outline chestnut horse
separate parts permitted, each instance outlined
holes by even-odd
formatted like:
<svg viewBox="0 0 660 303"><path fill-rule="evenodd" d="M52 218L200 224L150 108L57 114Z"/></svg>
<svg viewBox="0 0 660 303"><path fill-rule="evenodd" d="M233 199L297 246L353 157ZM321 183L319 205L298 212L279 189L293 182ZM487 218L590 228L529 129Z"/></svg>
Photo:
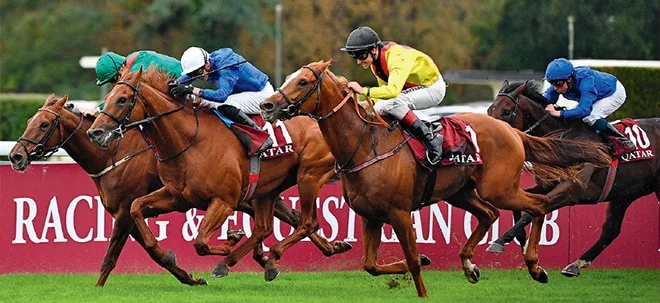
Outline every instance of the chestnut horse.
<svg viewBox="0 0 660 303"><path fill-rule="evenodd" d="M163 250L144 221L143 212L148 209L159 214L196 208L206 210L199 233L193 243L198 255L228 255L231 247L227 243L210 247L209 241L246 194L250 178L250 160L235 135L212 112L200 111L186 100L173 100L168 94L168 75L160 71L149 69L143 74L142 70L123 76L107 97L104 110L87 132L95 143L105 146L126 129L143 124L143 134L152 140L159 160L157 164L158 172L165 187L133 201L130 213L133 218L151 257L175 275L182 283L195 285L204 283L203 279L194 279L185 271L177 266L173 252ZM239 258L258 246L272 232L273 202L282 191L297 184L301 203L301 221L293 233L282 241L272 246L269 258L259 259L261 265L266 266L265 277L269 282L279 274L277 261L288 248L305 237L317 237L316 231L318 227L315 202L319 189L334 173L333 167L334 159L320 135L317 124L310 118L301 118L285 124L294 143L294 153L274 160L263 161L254 196L255 225L252 236L232 254ZM351 246L345 242L336 242L331 245L326 243L326 256L347 251ZM213 270L213 275L221 275L223 262ZM234 266L236 259L225 265Z"/></svg>
<svg viewBox="0 0 660 303"><path fill-rule="evenodd" d="M566 181L548 186L540 185L527 190L536 193L547 194L549 201L548 212L568 205L585 204L594 204L604 201L610 201L606 211L606 218L599 238L595 244L575 261L564 268L561 273L571 278L580 274L580 268L585 268L617 238L620 233L623 219L630 204L641 197L653 193L660 199L660 159L656 158L620 164L616 172L616 178L610 191L606 197L601 197L608 174L608 168L597 169L587 163L580 173L581 184ZM542 136L559 131L563 131L563 138L579 138L587 140L599 141L603 139L594 132L593 128L578 120L567 121L549 116L545 108L549 101L537 92L538 84L530 82L509 84L505 82L493 104L488 108L488 115L504 121L516 128L535 135ZM523 240L525 233L524 226L529 223L529 216L525 215L512 228L491 244L487 250L493 252L504 252L504 244L512 241L514 235L522 234ZM648 134L648 144L658 150L660 139L660 119L638 119L642 129Z"/></svg>
<svg viewBox="0 0 660 303"><path fill-rule="evenodd" d="M122 139L113 148L103 149L90 142L86 132L94 120L83 118L82 114L70 103L66 103L68 95L58 99L52 93L43 105L29 121L23 134L9 154L13 170L24 171L32 161L43 159L62 147L90 176L94 181L106 211L112 215L115 221L110 238L110 242L101 267L101 273L95 286L103 286L115 265L129 234L144 248L143 240L130 215L130 206L133 200L163 186L158 176L154 154L138 131L127 132ZM275 216L285 222L294 226L298 225L300 215L297 210L289 208L281 199L276 199ZM239 210L254 216L254 211L248 203L241 203ZM230 230L228 238L235 243L239 241L242 234ZM312 237L313 241L329 247L325 239L317 235ZM150 209L145 209L145 217L156 216ZM229 255L226 260L230 262L233 257ZM254 256L258 259L263 257L259 255Z"/></svg>
<svg viewBox="0 0 660 303"><path fill-rule="evenodd" d="M350 170L341 170L344 193L351 208L362 217L364 249L364 269L372 275L411 273L419 296L424 298L428 295L420 273L420 261L410 212L425 206L421 202L429 172L417 162L409 148L397 149L406 139L398 128L392 133L385 127L377 127L364 117L366 112L347 90L347 79L336 77L328 68L331 62L320 61L305 66L290 76L278 92L261 103L262 115L266 120L287 119L297 115L308 115L317 119L324 137L337 161ZM540 282L547 282L547 273L538 264L538 243L547 203L546 196L523 192L519 187L520 174L525 158L535 164L535 174L547 178L571 178L571 165L592 159L600 165L610 161L601 144L597 143L531 137L513 129L505 123L484 115L463 114L456 116L468 123L476 135L483 164L474 166L445 166L437 169L438 177L431 195L430 204L445 199L448 203L472 213L480 222L460 251L465 277L474 284L480 279L480 270L471 260L474 248L500 214L498 208L527 211L535 216L530 242L524 257L531 277ZM384 265L376 264L382 229L384 223L391 224L404 251L407 260ZM345 105L354 102L355 107Z"/></svg>

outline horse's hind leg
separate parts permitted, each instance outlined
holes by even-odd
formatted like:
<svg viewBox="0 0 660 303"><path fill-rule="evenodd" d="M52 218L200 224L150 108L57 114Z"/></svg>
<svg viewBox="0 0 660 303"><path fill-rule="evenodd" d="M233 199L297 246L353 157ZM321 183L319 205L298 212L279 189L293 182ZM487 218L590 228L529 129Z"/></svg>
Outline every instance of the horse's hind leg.
<svg viewBox="0 0 660 303"><path fill-rule="evenodd" d="M129 212L122 208L115 217L115 221L112 232L109 245L106 252L101 268L101 272L96 284L96 286L103 287L112 270L115 268L117 260L128 238L130 232L133 230L134 224Z"/></svg>
<svg viewBox="0 0 660 303"><path fill-rule="evenodd" d="M215 268L212 273L212 277L222 277L228 275L228 268L233 266L250 251L260 246L263 240L272 234L273 226L273 203L271 197L261 197L254 200L253 208L255 213L254 218L254 222L252 235L241 245L233 251L221 262Z"/></svg>
<svg viewBox="0 0 660 303"><path fill-rule="evenodd" d="M412 224L410 211L406 210L395 209L390 211L389 218L391 224L400 242L402 248L406 257L406 264L413 278L419 297L428 297L428 293L425 287L421 274L421 262L416 241L416 236Z"/></svg>
<svg viewBox="0 0 660 303"><path fill-rule="evenodd" d="M171 195L167 187L163 187L145 196L139 198L134 201L131 206L131 215L138 230L144 242L144 248L153 260L173 274L181 283L192 285L208 284L203 278L193 279L190 274L177 266L174 253L170 251L165 251L159 246L155 237L145 222L144 212L147 208L151 214L157 215L174 211L177 204L176 198Z"/></svg>
<svg viewBox="0 0 660 303"><path fill-rule="evenodd" d="M479 241L483 238L490 227L499 217L499 210L490 203L479 198L473 187L466 187L446 200L452 204L469 212L477 218L479 223L472 233L468 240L462 247L460 252L464 273L470 283L477 283L480 278L480 270L472 261L474 250Z"/></svg>
<svg viewBox="0 0 660 303"><path fill-rule="evenodd" d="M577 260L567 266L562 270L562 274L568 277L574 277L580 275L580 268L585 268L589 266L593 260L599 256L620 234L623 219L628 208L635 199L626 199L624 200L614 200L609 203L606 212L606 218L603 224L602 231L600 237L594 245Z"/></svg>

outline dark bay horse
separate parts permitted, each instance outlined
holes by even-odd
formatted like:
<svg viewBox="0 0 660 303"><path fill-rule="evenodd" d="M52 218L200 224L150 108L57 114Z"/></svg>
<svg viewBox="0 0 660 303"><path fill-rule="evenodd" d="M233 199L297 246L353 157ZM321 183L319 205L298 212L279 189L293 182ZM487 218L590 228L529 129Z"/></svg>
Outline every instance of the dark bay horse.
<svg viewBox="0 0 660 303"><path fill-rule="evenodd" d="M341 170L344 194L351 208L361 216L364 246L364 269L372 275L411 273L419 296L428 297L421 275L421 264L411 220L411 211L421 208L421 200L428 177L428 171L416 161L409 148L396 149L406 140L398 127L393 133L384 127L375 126L365 116L365 111L347 91L347 79L335 77L329 70L330 61L320 61L305 66L290 76L278 92L261 103L262 115L267 120L288 119L296 115L308 115L317 119L324 137L337 161L349 170ZM484 115L464 114L458 116L469 124L476 136L484 165L468 166L447 166L438 169L438 176L429 201L434 204L443 199L455 206L470 212L479 220L478 225L460 252L464 273L469 282L476 283L480 277L480 269L471 261L475 247L499 215L498 208L528 211L536 216L529 245L524 256L530 274L536 281L547 282L547 274L538 264L538 243L547 201L546 196L525 192L518 187L524 159L539 165L535 167L535 174L549 179L560 178L572 178L573 165L589 159L601 166L610 161L602 144L552 138L536 138L515 130L503 122ZM382 229L384 223L391 224L406 256L405 260L383 265L376 264ZM350 168L364 168L356 171Z"/></svg>
<svg viewBox="0 0 660 303"><path fill-rule="evenodd" d="M176 276L182 283L194 285L206 283L201 279L194 279L185 271L177 266L173 252L162 249L144 221L143 212L148 209L159 214L196 208L206 210L199 233L193 243L198 255L226 255L231 252L229 243L213 246L209 246L209 241L246 194L250 180L254 177L249 171L250 161L237 138L212 112L203 112L185 100L174 100L168 95L167 74L151 69L144 72L140 71L123 76L106 98L105 109L88 131L90 138L99 145L105 146L126 129L146 121L143 132L153 143L158 157L157 168L164 187L134 201L130 212L152 258ZM285 124L294 143L294 154L262 162L253 204L255 222L252 236L232 253L236 259L221 263L213 270L213 275L222 275L225 266L233 266L238 259L259 246L264 239L272 233L273 213L273 202L282 191L297 184L301 203L301 220L293 234L271 247L270 256L259 259L261 265L270 264L265 273L266 280L273 280L279 273L276 262L287 249L305 237L319 237L315 232L318 228L315 202L319 189L334 173L333 167L334 159L322 138L317 124L311 119L302 117ZM326 256L347 251L352 247L345 242L336 242L332 244L314 242L322 248Z"/></svg>
<svg viewBox="0 0 660 303"><path fill-rule="evenodd" d="M567 181L546 186L542 185L529 189L530 192L547 194L549 199L548 212L568 205L585 204L595 204L600 202L609 201L601 235L597 242L578 259L564 268L561 273L570 277L579 275L580 269L589 266L592 261L605 250L620 233L623 219L630 204L641 197L653 193L660 199L660 159L656 158L627 163L622 162L617 169L613 185L608 195L601 198L608 173L608 168L596 168L588 163L580 172L580 184ZM487 111L490 116L505 121L514 127L534 135L542 136L561 131L564 138L578 138L596 141L603 140L591 128L580 120L565 120L552 117L544 110L548 102L537 90L539 85L531 82L509 84L505 82L494 102ZM522 233L524 238L524 226L529 223L530 215L525 215L498 240L494 241L488 250L494 252L503 252L505 243L511 242L515 234ZM649 143L657 151L660 146L660 118L637 120L647 135Z"/></svg>
<svg viewBox="0 0 660 303"><path fill-rule="evenodd" d="M82 114L70 103L66 103L68 96L60 98L50 95L43 105L29 121L23 134L9 154L13 170L24 171L32 161L42 159L60 148L64 149L92 178L97 188L105 209L115 220L108 248L101 267L101 273L96 285L103 286L115 265L129 234L144 248L144 243L130 215L130 207L133 200L161 188L162 184L158 176L154 154L138 131L126 132L122 140L117 140L113 148L101 148L91 142L86 133L94 120L83 118ZM275 207L275 216L284 222L297 227L301 216L297 210L289 208L281 199L277 199ZM248 203L241 203L239 210L254 216L254 211ZM235 244L241 237L241 233L229 232L228 239ZM326 240L318 235L311 240L329 247ZM145 209L145 217L156 216L150 209ZM257 254L254 258L262 258ZM226 261L231 261L230 255Z"/></svg>

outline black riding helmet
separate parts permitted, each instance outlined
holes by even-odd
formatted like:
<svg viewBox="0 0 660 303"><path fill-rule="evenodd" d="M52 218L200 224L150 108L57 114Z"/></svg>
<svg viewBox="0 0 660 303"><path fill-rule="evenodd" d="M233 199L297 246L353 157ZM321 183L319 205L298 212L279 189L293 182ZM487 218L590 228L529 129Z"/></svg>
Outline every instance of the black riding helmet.
<svg viewBox="0 0 660 303"><path fill-rule="evenodd" d="M376 47L381 41L378 35L372 28L365 26L361 26L351 32L348 37L345 46L339 50L347 52L354 58L359 54L363 54L372 48ZM363 59L362 57L357 59Z"/></svg>

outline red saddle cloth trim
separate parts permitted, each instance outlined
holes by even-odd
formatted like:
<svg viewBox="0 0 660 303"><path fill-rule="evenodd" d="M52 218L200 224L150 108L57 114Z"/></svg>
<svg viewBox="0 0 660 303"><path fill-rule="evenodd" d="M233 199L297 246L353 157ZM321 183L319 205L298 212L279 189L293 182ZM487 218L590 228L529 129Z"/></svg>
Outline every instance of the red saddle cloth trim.
<svg viewBox="0 0 660 303"><path fill-rule="evenodd" d="M472 135L467 130L469 126L466 122L456 117L450 116L446 116L437 121L443 126L441 131L436 132L444 136L443 147L443 155L441 160L439 166L458 165L477 165L482 164L480 153L472 140ZM429 168L431 167L426 158L426 148L419 140L412 138L407 142L414 154L416 159L423 165Z"/></svg>
<svg viewBox="0 0 660 303"><path fill-rule="evenodd" d="M631 162L650 159L654 159L655 155L652 145L646 132L637 121L629 118L625 118L618 121L614 122L614 127L621 133L628 137L636 145L637 149L636 151L630 152L627 147L617 138L613 136L610 136L613 144L612 155L615 158L619 158L625 162Z"/></svg>

